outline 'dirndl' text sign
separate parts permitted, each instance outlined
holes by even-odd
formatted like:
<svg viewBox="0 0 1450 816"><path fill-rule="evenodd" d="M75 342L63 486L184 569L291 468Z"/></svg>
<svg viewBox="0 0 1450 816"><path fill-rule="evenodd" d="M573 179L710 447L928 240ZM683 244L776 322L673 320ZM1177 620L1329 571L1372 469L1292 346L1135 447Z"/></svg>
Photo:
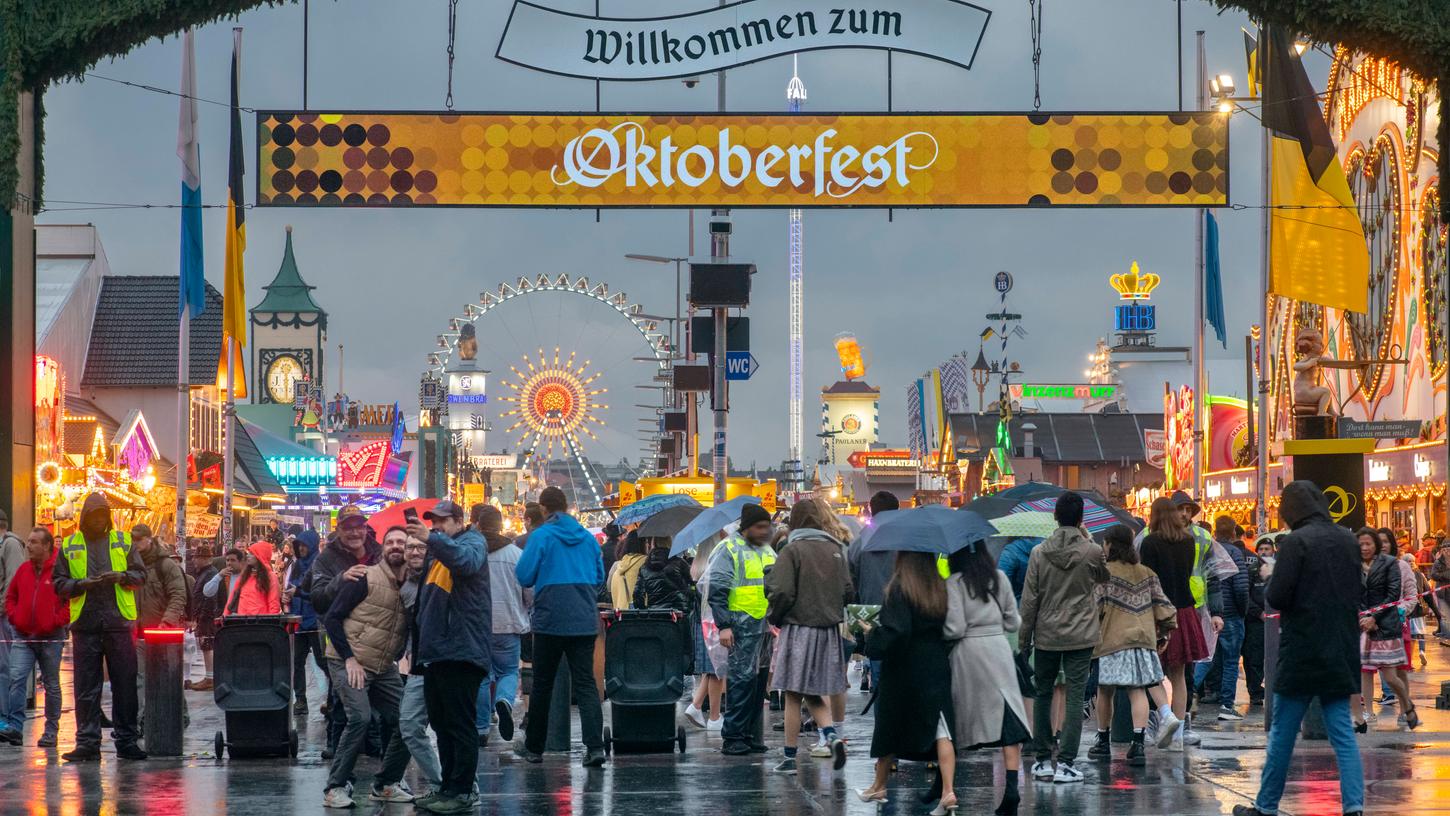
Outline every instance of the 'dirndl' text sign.
<svg viewBox="0 0 1450 816"><path fill-rule="evenodd" d="M748 0L667 17L643 18L592 17L516 0L495 52L498 58L536 70L576 77L610 80L647 80L700 74L791 53L828 48L867 48L903 51L970 68L991 15L987 9L959 0L882 0L864 5L833 0Z"/></svg>
<svg viewBox="0 0 1450 816"><path fill-rule="evenodd" d="M1221 206L1228 202L1228 131L1225 118L1214 113L964 114L800 114L428 113L259 111L257 200L260 205L588 207L852 207Z"/></svg>

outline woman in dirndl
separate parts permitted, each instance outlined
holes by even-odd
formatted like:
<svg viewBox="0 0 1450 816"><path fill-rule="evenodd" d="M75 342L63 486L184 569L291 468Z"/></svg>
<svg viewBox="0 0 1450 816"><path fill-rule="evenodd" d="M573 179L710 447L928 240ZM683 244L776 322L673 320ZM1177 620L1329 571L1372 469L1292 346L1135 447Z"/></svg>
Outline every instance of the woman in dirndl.
<svg viewBox="0 0 1450 816"><path fill-rule="evenodd" d="M1351 699L1356 732L1367 733L1366 700L1374 700L1374 675L1379 672L1396 696L1406 723L1412 729L1418 727L1420 720L1409 694L1407 675L1403 668L1408 662L1403 635L1403 623L1399 603L1401 599L1401 580L1399 564L1394 557L1382 552L1383 546L1375 530L1363 527L1357 534L1360 547L1362 578L1360 607L1362 695Z"/></svg>

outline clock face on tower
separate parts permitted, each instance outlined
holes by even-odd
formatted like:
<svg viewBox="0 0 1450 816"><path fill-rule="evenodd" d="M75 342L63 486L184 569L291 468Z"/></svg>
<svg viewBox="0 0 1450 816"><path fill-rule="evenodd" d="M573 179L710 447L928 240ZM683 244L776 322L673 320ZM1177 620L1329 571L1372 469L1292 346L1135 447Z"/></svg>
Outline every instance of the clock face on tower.
<svg viewBox="0 0 1450 816"><path fill-rule="evenodd" d="M268 393L274 403L289 403L293 400L294 383L301 379L304 373L303 366L296 357L289 355L279 355L272 359L266 370L266 385Z"/></svg>

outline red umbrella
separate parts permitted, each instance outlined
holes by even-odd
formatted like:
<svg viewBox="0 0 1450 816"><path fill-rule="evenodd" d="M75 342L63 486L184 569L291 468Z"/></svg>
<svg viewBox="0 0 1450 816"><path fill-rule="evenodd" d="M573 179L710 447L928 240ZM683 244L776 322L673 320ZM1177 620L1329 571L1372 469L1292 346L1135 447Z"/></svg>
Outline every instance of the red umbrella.
<svg viewBox="0 0 1450 816"><path fill-rule="evenodd" d="M421 520L424 513L437 503L439 499L417 499L409 501L396 503L375 513L368 519L367 523L374 531L379 541L383 538L387 530L392 527L401 527L406 525L404 511L410 508L416 510Z"/></svg>

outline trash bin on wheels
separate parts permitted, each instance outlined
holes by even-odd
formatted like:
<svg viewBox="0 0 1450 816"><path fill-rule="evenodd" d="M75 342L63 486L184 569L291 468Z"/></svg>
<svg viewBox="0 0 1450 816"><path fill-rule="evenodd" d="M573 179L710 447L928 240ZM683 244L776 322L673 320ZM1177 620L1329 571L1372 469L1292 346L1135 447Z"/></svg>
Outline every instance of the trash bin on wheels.
<svg viewBox="0 0 1450 816"><path fill-rule="evenodd" d="M214 700L225 715L225 731L218 731L215 737L216 754L219 759L225 750L230 758L297 756L298 738L290 712L292 700L292 635L300 618L288 615L263 615L259 616L231 616L221 619L214 642Z"/></svg>
<svg viewBox="0 0 1450 816"><path fill-rule="evenodd" d="M686 746L685 728L677 722L677 704L684 692L684 676L691 642L687 616L668 610L621 610L605 618L605 696L610 702L610 725L604 729L605 752L666 752L677 748L683 754Z"/></svg>

